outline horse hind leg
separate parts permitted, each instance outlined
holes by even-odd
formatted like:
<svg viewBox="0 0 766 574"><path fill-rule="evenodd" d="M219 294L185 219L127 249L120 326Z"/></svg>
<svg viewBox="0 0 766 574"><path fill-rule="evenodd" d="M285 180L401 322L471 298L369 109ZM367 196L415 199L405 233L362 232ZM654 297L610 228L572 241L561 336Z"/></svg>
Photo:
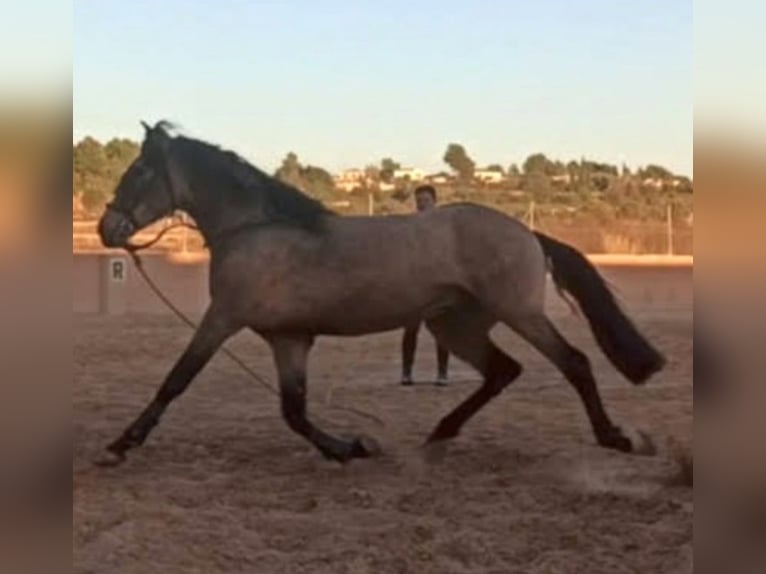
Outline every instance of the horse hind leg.
<svg viewBox="0 0 766 574"><path fill-rule="evenodd" d="M489 337L489 331L495 322L489 315L478 309L455 309L427 321L428 328L440 344L457 357L465 361L479 371L483 377L483 384L452 411L442 418L430 435L427 443L453 438L458 435L463 425L474 415L520 375L522 371L521 365L494 345Z"/></svg>
<svg viewBox="0 0 766 574"><path fill-rule="evenodd" d="M583 403L597 441L600 446L625 452L635 452L649 455L653 449L649 437L642 434L641 439L643 444L635 444L623 434L622 430L612 423L604 408L588 358L584 353L570 344L542 312L521 317L517 316L506 322L509 326L545 356L554 363L576 390Z"/></svg>

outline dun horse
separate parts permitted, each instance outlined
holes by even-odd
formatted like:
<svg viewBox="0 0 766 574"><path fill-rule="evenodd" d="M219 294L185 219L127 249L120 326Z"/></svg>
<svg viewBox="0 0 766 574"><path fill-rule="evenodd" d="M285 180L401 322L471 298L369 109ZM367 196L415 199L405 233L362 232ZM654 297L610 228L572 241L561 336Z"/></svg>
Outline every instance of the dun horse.
<svg viewBox="0 0 766 574"><path fill-rule="evenodd" d="M606 415L587 356L567 342L544 313L545 276L549 266L555 283L576 298L603 352L628 380L640 385L664 366L664 360L621 310L597 270L575 248L527 228L522 223L494 210L465 202L416 215L373 217L338 216L292 187L256 169L235 154L203 142L174 134L164 121L153 127L143 124L146 132L139 156L125 172L98 227L103 244L110 247L125 247L134 233L162 217L182 209L195 220L211 251L209 286L211 301L193 338L147 407L107 449L108 462L121 463L128 451L144 442L170 403L182 393L228 337L247 327L262 336L272 348L279 379L282 415L291 429L312 443L325 456L340 461L369 456L378 449L374 441L361 436L347 441L327 433L308 420L306 412L307 360L315 340L319 335L353 336L393 330L423 319L440 344L476 369L483 376L483 384L437 424L427 441L451 439L474 414L522 374L522 365L493 343L488 333L499 321L511 328L557 366L581 398L599 446L629 452L641 449Z"/></svg>

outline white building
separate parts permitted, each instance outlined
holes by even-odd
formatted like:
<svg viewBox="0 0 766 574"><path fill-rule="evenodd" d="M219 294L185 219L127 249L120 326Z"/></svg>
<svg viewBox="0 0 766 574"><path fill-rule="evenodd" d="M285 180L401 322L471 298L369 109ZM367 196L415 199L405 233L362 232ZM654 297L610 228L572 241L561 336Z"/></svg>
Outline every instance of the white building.
<svg viewBox="0 0 766 574"><path fill-rule="evenodd" d="M502 182L505 178L505 175L499 171L479 169L474 171L474 179L475 179L483 183L493 184Z"/></svg>
<svg viewBox="0 0 766 574"><path fill-rule="evenodd" d="M337 188L346 192L350 192L365 185L367 180L364 170L357 168L351 168L343 171L333 177L334 183Z"/></svg>
<svg viewBox="0 0 766 574"><path fill-rule="evenodd" d="M394 170L393 175L393 179L404 179L408 180L412 182L419 182L425 179L426 174L422 169L409 167L407 168L402 168Z"/></svg>
<svg viewBox="0 0 766 574"><path fill-rule="evenodd" d="M448 174L444 173L437 173L426 176L426 180L430 183L437 184L445 184L449 182L451 178Z"/></svg>

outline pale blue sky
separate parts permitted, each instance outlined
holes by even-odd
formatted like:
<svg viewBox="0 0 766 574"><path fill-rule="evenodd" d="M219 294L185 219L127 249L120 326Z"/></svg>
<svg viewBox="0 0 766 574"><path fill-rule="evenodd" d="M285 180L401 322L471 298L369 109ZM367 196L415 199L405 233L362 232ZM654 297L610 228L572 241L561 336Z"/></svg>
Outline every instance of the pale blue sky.
<svg viewBox="0 0 766 574"><path fill-rule="evenodd" d="M692 2L684 0L503 0L386 0L351 2L347 0L164 0L78 0L74 9L74 140L89 134L104 140L118 135L140 139L139 119L178 121L188 134L231 148L266 170L274 169L288 151L295 151L302 161L334 170L378 162L386 156L427 169L444 169L441 157L449 141L461 142L479 164L520 162L537 150L564 160L581 157L635 166L655 162L687 175L692 174L693 114Z"/></svg>
<svg viewBox="0 0 766 574"><path fill-rule="evenodd" d="M71 36L72 3L60 0L2 0L0 24L0 99L3 104L21 101L27 103L59 104L71 89L72 47Z"/></svg>
<svg viewBox="0 0 766 574"><path fill-rule="evenodd" d="M700 130L709 134L712 128L720 135L735 136L738 140L754 144L762 151L766 146L766 76L762 73L766 42L762 26L766 20L766 3L760 0L731 0L724 2L717 0L698 0L695 4L694 21L694 45L695 121Z"/></svg>

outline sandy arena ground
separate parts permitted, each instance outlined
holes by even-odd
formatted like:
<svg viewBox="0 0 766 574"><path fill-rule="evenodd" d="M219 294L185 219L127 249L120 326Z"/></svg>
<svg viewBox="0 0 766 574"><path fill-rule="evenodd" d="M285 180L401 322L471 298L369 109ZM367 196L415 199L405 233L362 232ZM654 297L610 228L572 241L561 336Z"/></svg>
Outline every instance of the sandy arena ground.
<svg viewBox="0 0 766 574"><path fill-rule="evenodd" d="M363 431L381 441L383 456L342 466L327 461L281 422L277 400L220 354L171 408L143 449L135 450L123 467L98 469L90 461L139 413L189 339L189 330L173 318L152 316L116 318L75 316L74 571L80 573L263 573L306 574L471 573L661 574L692 571L693 490L673 483L676 466L663 450L657 457L629 456L596 447L579 398L548 362L509 332L499 328L496 339L526 366L522 377L471 421L443 453L425 452L420 444L437 421L478 385L477 375L463 364L453 363L453 384L443 389L426 383L436 371L432 338L422 331L417 359L418 386L399 387L399 332L356 339L323 339L314 351L310 374L310 410L323 420L326 429L341 433ZM615 422L648 430L662 448L668 436L689 445L692 437L692 316L680 313L638 316L639 323L670 359L666 370L643 387L634 387L620 377L597 350L584 323L573 315L556 321L568 337L592 358L606 406ZM228 345L273 381L271 361L264 344L245 332ZM342 404L369 411L385 421L385 427L333 408Z"/></svg>

